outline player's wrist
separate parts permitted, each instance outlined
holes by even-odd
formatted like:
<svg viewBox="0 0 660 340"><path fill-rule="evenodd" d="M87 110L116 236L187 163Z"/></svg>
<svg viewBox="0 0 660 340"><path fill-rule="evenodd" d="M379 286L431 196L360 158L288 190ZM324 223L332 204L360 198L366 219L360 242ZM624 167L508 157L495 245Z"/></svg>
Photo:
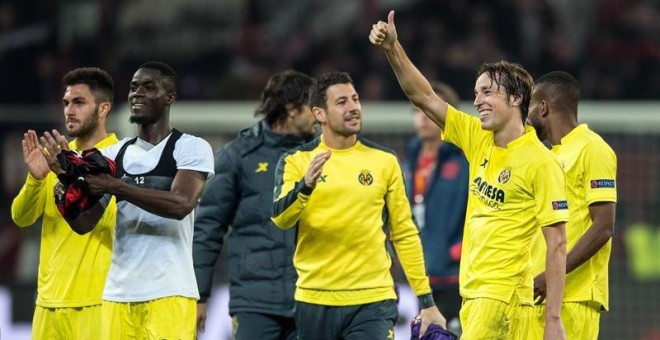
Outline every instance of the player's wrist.
<svg viewBox="0 0 660 340"><path fill-rule="evenodd" d="M418 300L419 308L420 310L436 306L431 293L427 293L429 294L425 294L417 296Z"/></svg>

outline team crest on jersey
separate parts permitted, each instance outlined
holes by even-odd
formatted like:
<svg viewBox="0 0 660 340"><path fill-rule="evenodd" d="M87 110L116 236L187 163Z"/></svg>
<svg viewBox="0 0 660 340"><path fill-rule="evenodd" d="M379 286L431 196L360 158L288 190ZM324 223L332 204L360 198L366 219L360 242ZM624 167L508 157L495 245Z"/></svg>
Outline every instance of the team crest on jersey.
<svg viewBox="0 0 660 340"><path fill-rule="evenodd" d="M510 180L511 176L511 170L507 168L508 169L504 169L499 175L498 178L498 182L502 184L504 184L508 182Z"/></svg>
<svg viewBox="0 0 660 340"><path fill-rule="evenodd" d="M358 178L359 183L365 186L370 186L373 182L373 177L370 172L370 171L366 169L361 169Z"/></svg>

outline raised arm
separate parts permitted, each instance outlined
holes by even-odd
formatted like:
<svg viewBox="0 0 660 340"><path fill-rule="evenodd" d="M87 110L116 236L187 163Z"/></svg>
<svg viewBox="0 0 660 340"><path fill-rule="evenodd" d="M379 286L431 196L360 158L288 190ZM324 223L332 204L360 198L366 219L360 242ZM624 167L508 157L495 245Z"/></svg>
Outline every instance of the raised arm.
<svg viewBox="0 0 660 340"><path fill-rule="evenodd" d="M24 185L12 203L11 212L12 219L17 226L24 227L32 225L42 215L47 195L47 182L46 177L50 171L46 159L42 153L35 130L29 130L23 135L22 146L24 161L29 171Z"/></svg>
<svg viewBox="0 0 660 340"><path fill-rule="evenodd" d="M394 11L389 11L387 23L380 21L373 25L369 37L371 43L382 48L385 52L395 74L403 91L413 104L418 107L433 121L443 130L446 119L447 107L447 103L440 98L433 90L429 82L421 73L410 60L406 54L402 46L398 40L396 28L394 21Z"/></svg>

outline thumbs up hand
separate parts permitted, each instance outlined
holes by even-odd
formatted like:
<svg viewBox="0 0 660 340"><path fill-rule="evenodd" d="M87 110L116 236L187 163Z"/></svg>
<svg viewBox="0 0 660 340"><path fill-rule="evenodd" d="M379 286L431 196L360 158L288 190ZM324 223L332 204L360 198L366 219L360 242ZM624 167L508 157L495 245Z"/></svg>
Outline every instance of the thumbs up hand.
<svg viewBox="0 0 660 340"><path fill-rule="evenodd" d="M369 39L371 43L382 48L387 51L391 49L394 45L397 40L397 35L396 28L394 22L394 10L391 10L388 15L387 22L380 21L372 26L372 29L369 36Z"/></svg>

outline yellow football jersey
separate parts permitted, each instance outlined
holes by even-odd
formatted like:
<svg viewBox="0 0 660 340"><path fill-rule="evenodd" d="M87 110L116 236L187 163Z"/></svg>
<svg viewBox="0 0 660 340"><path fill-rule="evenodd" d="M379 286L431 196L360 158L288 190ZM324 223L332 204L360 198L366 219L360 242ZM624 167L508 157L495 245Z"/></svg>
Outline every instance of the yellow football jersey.
<svg viewBox="0 0 660 340"><path fill-rule="evenodd" d="M106 276L110 263L116 214L115 198L113 197L102 218L92 232L81 236L74 232L58 211L55 203L54 188L59 179L51 171L43 180L37 180L28 174L26 182L12 204L11 208L12 218L17 226L26 227L35 223L39 217L43 217L41 239L40 257L38 275L38 294L36 304L42 307L52 308L63 307L79 307L100 304ZM119 142L114 134L110 134L94 146L101 149ZM77 150L77 144L73 140L69 145L70 149Z"/></svg>
<svg viewBox="0 0 660 340"><path fill-rule="evenodd" d="M333 150L313 191L304 186L304 176L311 161L315 155L330 149L319 139L290 152L281 158L276 172L273 220L278 227L285 229L298 225L298 239L293 262L299 275L295 297L299 301L323 305L340 306L362 304L396 298L393 279L390 273L391 259L386 248L385 217L389 225L391 239L410 283L416 295L428 294L431 290L426 276L421 244L405 192L403 174L397 158L393 151L362 139L350 148L342 150Z"/></svg>
<svg viewBox="0 0 660 340"><path fill-rule="evenodd" d="M589 212L589 205L598 202L617 202L616 180L617 164L615 153L607 143L597 134L588 128L587 124L580 124L563 138L560 145L553 146L552 151L560 161L566 174L570 219L566 226L567 240L567 250L570 251L578 240L593 225ZM566 276L564 301L574 302L579 301L595 301L605 308L609 309L608 292L608 264L611 251L611 240L591 258ZM542 235L538 235L535 240L533 249L534 269L534 275L544 271L546 251Z"/></svg>
<svg viewBox="0 0 660 340"><path fill-rule="evenodd" d="M494 145L494 132L483 130L479 119L449 106L443 138L462 148L470 164L469 196L460 269L460 291L463 298L493 298L508 303L516 292L522 304L529 305L533 303L533 281L530 254L532 237L543 227L568 220L568 208L566 200L564 174L558 161L538 139L533 128L527 127L524 135L512 141L504 148Z"/></svg>

